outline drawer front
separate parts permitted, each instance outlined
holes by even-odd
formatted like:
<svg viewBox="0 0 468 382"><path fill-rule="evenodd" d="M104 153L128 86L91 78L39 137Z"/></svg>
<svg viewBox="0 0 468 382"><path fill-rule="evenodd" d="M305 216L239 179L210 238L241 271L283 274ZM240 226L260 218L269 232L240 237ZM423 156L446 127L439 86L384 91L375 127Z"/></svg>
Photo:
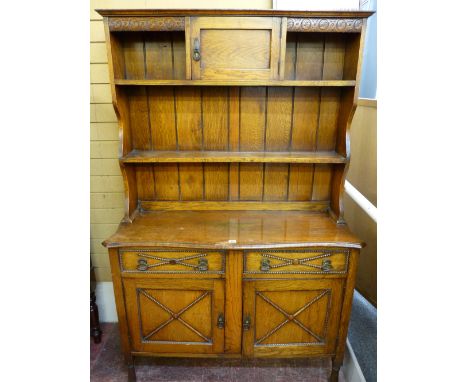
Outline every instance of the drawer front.
<svg viewBox="0 0 468 382"><path fill-rule="evenodd" d="M224 274L225 270L225 253L222 251L170 249L126 249L120 251L120 264L122 273L157 274Z"/></svg>
<svg viewBox="0 0 468 382"><path fill-rule="evenodd" d="M253 274L257 275L264 274L288 274L292 275L317 274L346 274L348 269L349 250L345 249L306 249L302 250L276 250L244 251L244 274Z"/></svg>
<svg viewBox="0 0 468 382"><path fill-rule="evenodd" d="M225 17L221 18L205 17L192 18L191 25L191 36L190 40L192 69L192 79L217 80L227 79L264 80L277 79L279 74L278 70L280 43L280 19L268 17Z"/></svg>

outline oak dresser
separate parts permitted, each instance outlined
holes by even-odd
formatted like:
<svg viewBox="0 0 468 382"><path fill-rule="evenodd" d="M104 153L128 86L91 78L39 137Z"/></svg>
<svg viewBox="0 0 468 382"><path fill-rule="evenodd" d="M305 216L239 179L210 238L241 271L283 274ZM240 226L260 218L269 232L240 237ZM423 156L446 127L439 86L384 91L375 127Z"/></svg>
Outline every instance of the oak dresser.
<svg viewBox="0 0 468 382"><path fill-rule="evenodd" d="M331 381L336 381L343 360L359 251L363 243L351 234L344 221L342 202L344 182L350 159L349 128L356 107L366 23L369 12L335 12L216 10L97 10L104 18L113 102L120 128L120 163L125 189L125 215L116 233L103 243L109 252L123 350L128 367L129 382L135 380L134 356L207 357L332 357Z"/></svg>

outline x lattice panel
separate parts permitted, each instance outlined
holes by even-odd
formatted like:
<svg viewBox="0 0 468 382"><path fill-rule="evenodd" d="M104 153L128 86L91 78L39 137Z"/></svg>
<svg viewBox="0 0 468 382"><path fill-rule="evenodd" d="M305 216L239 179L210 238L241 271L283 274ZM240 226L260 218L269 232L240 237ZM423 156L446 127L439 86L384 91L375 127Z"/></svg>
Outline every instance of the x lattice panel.
<svg viewBox="0 0 468 382"><path fill-rule="evenodd" d="M255 340L255 346L280 346L299 345L303 346L318 345L324 345L326 341L331 298L331 289L312 291L266 292L256 291L256 304L257 316ZM297 306L300 301L302 301L299 308ZM303 301L307 301L304 305Z"/></svg>
<svg viewBox="0 0 468 382"><path fill-rule="evenodd" d="M137 290L139 306L139 313L140 327L142 343L199 343L212 344L211 331L211 324L209 319L200 321L199 317L210 317L212 291L179 291L149 290L138 288ZM174 308L176 301L182 297L186 298L189 293L193 296L199 295L189 303L181 308L180 307ZM158 298L154 295L161 295L165 301L161 302L162 298ZM199 327L202 322L203 328Z"/></svg>

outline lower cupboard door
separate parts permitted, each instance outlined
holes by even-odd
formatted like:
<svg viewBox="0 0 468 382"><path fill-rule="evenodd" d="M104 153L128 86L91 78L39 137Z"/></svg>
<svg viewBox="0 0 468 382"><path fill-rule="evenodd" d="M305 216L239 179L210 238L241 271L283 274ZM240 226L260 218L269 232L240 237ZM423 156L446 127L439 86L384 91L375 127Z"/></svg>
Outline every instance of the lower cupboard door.
<svg viewBox="0 0 468 382"><path fill-rule="evenodd" d="M171 353L222 353L224 349L224 280L197 280L163 279L156 280L124 279L124 285L127 315L133 351L142 352Z"/></svg>
<svg viewBox="0 0 468 382"><path fill-rule="evenodd" d="M343 282L342 278L321 280L262 280L244 282L243 337L243 355L248 356L300 356L333 354L339 327Z"/></svg>

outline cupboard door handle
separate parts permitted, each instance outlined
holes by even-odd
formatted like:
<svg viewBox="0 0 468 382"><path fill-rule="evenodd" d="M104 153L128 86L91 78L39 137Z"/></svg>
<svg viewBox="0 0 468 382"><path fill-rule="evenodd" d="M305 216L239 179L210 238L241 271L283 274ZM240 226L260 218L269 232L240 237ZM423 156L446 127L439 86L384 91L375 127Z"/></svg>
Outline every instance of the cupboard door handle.
<svg viewBox="0 0 468 382"><path fill-rule="evenodd" d="M223 329L225 325L225 321L223 313L219 313L217 320L217 326L219 329Z"/></svg>
<svg viewBox="0 0 468 382"><path fill-rule="evenodd" d="M323 260L322 263L322 267L321 267L323 271L327 272L331 270L332 269L331 260L326 259L328 260Z"/></svg>
<svg viewBox="0 0 468 382"><path fill-rule="evenodd" d="M208 269L208 260L203 258L204 259L199 259L198 264L198 268L197 266L198 271L207 271Z"/></svg>
<svg viewBox="0 0 468 382"><path fill-rule="evenodd" d="M139 271L146 271L148 268L147 260L145 259L140 259L142 258L138 259L138 263L137 268Z"/></svg>
<svg viewBox="0 0 468 382"><path fill-rule="evenodd" d="M264 272L268 272L270 269L270 260L267 258L262 258L260 262L260 270Z"/></svg>
<svg viewBox="0 0 468 382"><path fill-rule="evenodd" d="M200 61L201 57L200 50L200 46L199 39L195 37L194 42L193 56L192 56L194 61Z"/></svg>
<svg viewBox="0 0 468 382"><path fill-rule="evenodd" d="M245 319L244 320L243 325L243 329L247 331L248 330L250 329L251 325L251 320L250 315L247 315Z"/></svg>

